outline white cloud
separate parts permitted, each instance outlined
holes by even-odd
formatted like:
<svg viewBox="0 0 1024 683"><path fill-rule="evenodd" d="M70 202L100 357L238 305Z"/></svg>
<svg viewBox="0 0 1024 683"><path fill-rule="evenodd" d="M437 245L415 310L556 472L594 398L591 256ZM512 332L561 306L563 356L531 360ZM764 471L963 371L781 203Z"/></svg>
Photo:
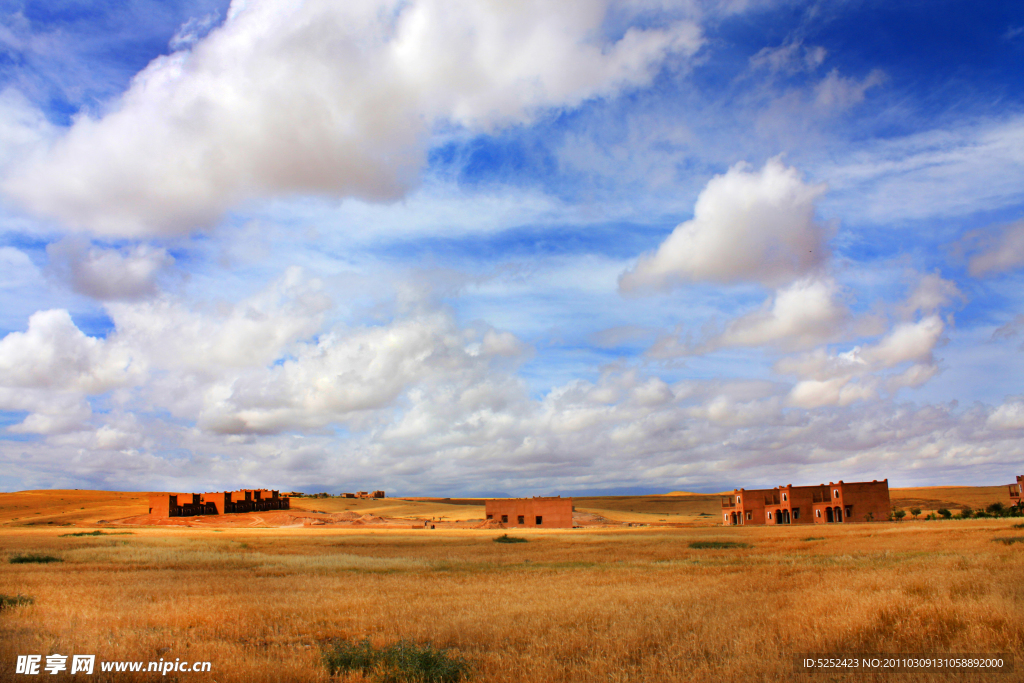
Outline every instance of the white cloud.
<svg viewBox="0 0 1024 683"><path fill-rule="evenodd" d="M695 203L693 219L679 225L654 253L641 256L635 268L620 277L620 290L627 292L651 289L666 289L685 282L708 281L723 283L751 281L771 286L789 282L812 272L827 260L826 229L815 220L815 203L826 191L825 184L811 185L804 183L797 171L774 157L759 171L750 170L748 164L738 163L726 173L710 180Z"/></svg>
<svg viewBox="0 0 1024 683"><path fill-rule="evenodd" d="M750 65L752 69L765 69L773 73L796 73L802 71L814 71L823 63L828 51L822 46L804 46L800 40L793 40L777 47L765 47L750 58Z"/></svg>
<svg viewBox="0 0 1024 683"><path fill-rule="evenodd" d="M916 322L902 322L897 324L877 343L864 346L857 346L845 353L832 354L823 349L781 359L775 365L775 370L781 374L802 378L791 391L788 400L791 405L810 408L826 405L848 405L852 402L876 398L882 385L884 372L905 364L912 364L901 373L884 377L886 389L891 393L901 388L919 386L938 374L933 352L941 339L946 326L938 315L930 315Z"/></svg>
<svg viewBox="0 0 1024 683"><path fill-rule="evenodd" d="M802 349L832 340L843 333L850 315L847 307L837 300L838 286L833 279L806 278L795 282L777 291L770 302L760 310L743 316L731 322L720 336L708 342L710 347L751 346L775 345L785 349Z"/></svg>
<svg viewBox="0 0 1024 683"><path fill-rule="evenodd" d="M838 163L828 162L815 166L815 174L829 179L830 193L824 208L842 215L847 223L865 220L885 225L905 219L918 220L936 217L948 220L952 217L1017 205L1020 201L1020 178L1024 170L1024 115L954 121L933 129L897 138L871 141L833 156L842 160Z"/></svg>
<svg viewBox="0 0 1024 683"><path fill-rule="evenodd" d="M1003 430L1024 429L1024 402L1017 400L1007 402L1001 405L989 416L987 421L990 426L997 429Z"/></svg>
<svg viewBox="0 0 1024 683"><path fill-rule="evenodd" d="M954 282L944 279L937 273L931 273L920 276L916 286L907 299L898 309L905 318L911 318L918 313L926 315L934 313L942 308L946 308L955 302L963 302L966 298Z"/></svg>
<svg viewBox="0 0 1024 683"><path fill-rule="evenodd" d="M199 17L192 17L182 25L169 42L169 47L174 51L189 49L197 42L207 35L220 19L219 13L213 12Z"/></svg>
<svg viewBox="0 0 1024 683"><path fill-rule="evenodd" d="M36 313L29 319L27 332L12 332L0 341L0 387L47 388L97 394L131 383L140 371L134 357L123 348L104 340L87 336L77 328L66 310L50 310Z"/></svg>
<svg viewBox="0 0 1024 683"><path fill-rule="evenodd" d="M48 142L56 135L56 128L48 122L44 114L32 106L22 93L11 87L6 87L0 94L0 169L4 169L13 161L23 157L41 144Z"/></svg>
<svg viewBox="0 0 1024 683"><path fill-rule="evenodd" d="M92 246L84 239L66 238L47 246L50 270L60 279L66 281L75 292L101 300L130 300L155 296L158 291L156 281L157 275L175 261L165 249L140 244L126 250L103 249Z"/></svg>
<svg viewBox="0 0 1024 683"><path fill-rule="evenodd" d="M529 120L539 109L574 106L589 98L614 95L619 90L648 83L667 54L691 55L702 43L700 30L684 20L663 28L628 28L618 41L600 40L606 3L580 2L483 3L422 0L411 2L345 3L317 0L298 4L282 0L233 3L225 22L188 50L156 59L136 77L116 107L103 118L79 117L66 135L6 176L2 187L32 212L59 219L68 225L110 235L181 233L213 224L226 209L249 198L304 192L379 201L400 198L416 181L424 159L425 136L437 125L459 125L481 130Z"/></svg>
<svg viewBox="0 0 1024 683"><path fill-rule="evenodd" d="M864 101L866 92L870 89L878 86L885 82L886 78L884 73L877 69L872 71L862 80L844 77L840 75L837 69L833 69L826 77L814 87L814 103L817 108L831 112L836 112L845 110Z"/></svg>
<svg viewBox="0 0 1024 683"><path fill-rule="evenodd" d="M408 390L455 391L463 401L472 395L482 397L492 380L488 378L491 358L521 354L526 348L511 335L488 330L481 340L467 340L448 315L436 313L399 320L384 326L322 334L316 343L304 344L294 350L294 358L271 368L253 369L210 386L205 393L199 423L203 428L222 433L269 432L320 427L330 424L360 423L371 412L391 408Z"/></svg>
<svg viewBox="0 0 1024 683"><path fill-rule="evenodd" d="M968 271L973 277L988 277L1014 270L1024 266L1024 219L1007 225L996 231L974 232L966 236L962 243L970 249L978 251L969 258Z"/></svg>

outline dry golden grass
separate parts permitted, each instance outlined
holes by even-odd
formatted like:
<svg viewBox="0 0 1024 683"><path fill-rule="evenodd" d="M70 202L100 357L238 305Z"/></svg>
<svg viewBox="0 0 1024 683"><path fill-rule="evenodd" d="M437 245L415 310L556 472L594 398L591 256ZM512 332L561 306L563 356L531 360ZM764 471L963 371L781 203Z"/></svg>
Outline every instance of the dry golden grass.
<svg viewBox="0 0 1024 683"><path fill-rule="evenodd" d="M379 644L406 639L454 648L474 663L479 681L782 681L793 677L792 655L804 652L1009 652L1024 667L1024 543L1006 546L992 538L1024 535L1010 519L822 526L545 531L517 530L529 543L494 544L495 531L408 531L292 529L132 529L132 535L61 537L69 528L6 528L0 540L0 593L31 595L35 603L0 611L0 680L12 680L16 654L96 654L100 659L212 661L211 674L178 674L179 681L328 681L319 660L321 644L332 638L370 638ZM65 562L46 565L7 563L9 556L26 553L57 554ZM695 550L688 547L696 539L748 542L749 549ZM1020 680L1018 675L956 675L956 681ZM903 676L877 680L951 680L949 676ZM145 674L126 674L121 680L148 680Z"/></svg>
<svg viewBox="0 0 1024 683"><path fill-rule="evenodd" d="M148 507L148 493L81 490L39 490L10 493L0 492L0 524L12 524L17 526L51 524L94 524L101 520L108 520L147 513Z"/></svg>
<svg viewBox="0 0 1024 683"><path fill-rule="evenodd" d="M413 519L442 519L449 521L483 520L485 516L485 508L484 504L472 505L424 500L409 500L398 498L370 499L329 498L302 498L291 498L291 509L316 510L333 513L351 511L360 514L370 514L385 517Z"/></svg>

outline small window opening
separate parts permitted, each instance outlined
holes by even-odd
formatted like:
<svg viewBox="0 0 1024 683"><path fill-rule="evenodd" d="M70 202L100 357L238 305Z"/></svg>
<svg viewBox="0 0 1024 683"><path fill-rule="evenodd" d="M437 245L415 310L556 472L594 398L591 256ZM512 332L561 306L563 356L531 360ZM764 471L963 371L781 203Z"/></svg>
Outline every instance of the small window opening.
<svg viewBox="0 0 1024 683"><path fill-rule="evenodd" d="M786 493L783 493L782 498L783 501L787 501L788 500L787 495Z"/></svg>
<svg viewBox="0 0 1024 683"><path fill-rule="evenodd" d="M493 515L492 514L488 514L486 517L487 520L491 520L493 519Z"/></svg>
<svg viewBox="0 0 1024 683"><path fill-rule="evenodd" d="M837 489L835 490L834 491L834 496L837 500L839 497L839 493Z"/></svg>
<svg viewBox="0 0 1024 683"><path fill-rule="evenodd" d="M523 515L519 515L517 519L517 523L520 524L520 525L525 523L525 518Z"/></svg>
<svg viewBox="0 0 1024 683"><path fill-rule="evenodd" d="M800 512L799 508L794 508L792 511L792 516L794 520L800 518Z"/></svg>
<svg viewBox="0 0 1024 683"><path fill-rule="evenodd" d="M748 511L747 513L746 511L746 519L748 520L752 520L752 512Z"/></svg>
<svg viewBox="0 0 1024 683"><path fill-rule="evenodd" d="M820 518L821 516L821 510L816 510L816 517Z"/></svg>
<svg viewBox="0 0 1024 683"><path fill-rule="evenodd" d="M508 516L506 515L502 515L501 518L501 522L503 523L507 523L508 521Z"/></svg>
<svg viewBox="0 0 1024 683"><path fill-rule="evenodd" d="M541 516L536 516L535 520L536 525L542 525L543 521L543 517Z"/></svg>
<svg viewBox="0 0 1024 683"><path fill-rule="evenodd" d="M768 514L768 519L772 519L772 514L770 511Z"/></svg>

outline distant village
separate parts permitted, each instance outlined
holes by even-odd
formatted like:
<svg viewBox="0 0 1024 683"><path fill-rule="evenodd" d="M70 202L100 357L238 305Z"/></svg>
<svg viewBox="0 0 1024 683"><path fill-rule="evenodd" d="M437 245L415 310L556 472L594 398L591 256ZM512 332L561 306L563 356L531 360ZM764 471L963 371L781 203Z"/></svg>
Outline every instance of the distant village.
<svg viewBox="0 0 1024 683"><path fill-rule="evenodd" d="M780 486L770 489L737 489L721 499L723 526L859 523L899 520L905 515L892 507L887 479L868 482L831 482L814 486ZM291 498L308 498L385 499L384 490L362 491L333 495L326 493L310 494L263 489L241 489L237 491L205 493L164 493L150 495L149 514L161 518L232 514L291 509ZM574 528L572 498L550 497L485 499L485 524L499 528ZM1016 476L1017 483L1009 486L1007 507L999 503L992 504L993 512L1024 514L1024 476ZM951 517L949 510L939 510L940 516ZM961 517L970 516L974 511L961 510Z"/></svg>

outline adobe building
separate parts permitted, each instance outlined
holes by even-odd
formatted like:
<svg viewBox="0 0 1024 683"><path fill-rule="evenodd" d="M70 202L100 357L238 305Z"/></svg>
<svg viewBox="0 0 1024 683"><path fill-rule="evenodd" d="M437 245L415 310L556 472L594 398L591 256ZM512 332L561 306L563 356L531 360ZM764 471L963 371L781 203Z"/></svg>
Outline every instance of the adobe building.
<svg viewBox="0 0 1024 683"><path fill-rule="evenodd" d="M723 525L796 524L809 524L881 521L887 520L891 508L887 479L880 481L846 483L842 481L814 486L780 486L773 489L739 489L722 499Z"/></svg>
<svg viewBox="0 0 1024 683"><path fill-rule="evenodd" d="M496 520L510 528L573 528L573 506L571 498L558 497L541 497L510 499L488 499L485 503L486 520Z"/></svg>
<svg viewBox="0 0 1024 683"><path fill-rule="evenodd" d="M1022 506L1024 499L1021 494L1024 493L1024 476L1016 476L1017 483L1009 486L1010 504L1011 507Z"/></svg>
<svg viewBox="0 0 1024 683"><path fill-rule="evenodd" d="M177 517L239 513L273 510L290 510L290 499L286 496L281 496L277 490L254 489L229 492L159 494L151 495L149 499L149 514L160 517Z"/></svg>

